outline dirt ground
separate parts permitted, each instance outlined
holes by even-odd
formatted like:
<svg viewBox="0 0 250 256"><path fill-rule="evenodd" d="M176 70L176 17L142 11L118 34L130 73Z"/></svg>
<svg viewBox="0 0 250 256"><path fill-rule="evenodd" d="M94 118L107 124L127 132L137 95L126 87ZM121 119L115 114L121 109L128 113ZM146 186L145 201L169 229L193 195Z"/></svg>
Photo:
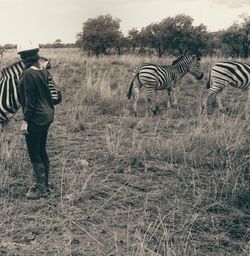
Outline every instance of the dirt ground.
<svg viewBox="0 0 250 256"><path fill-rule="evenodd" d="M48 198L32 201L26 199L25 194L32 183L31 170L23 138L19 133L21 113L16 116L7 131L3 142L1 159L0 214L0 255L82 255L86 256L109 255L162 255L173 256L177 255L224 256L249 255L249 240L250 220L249 203L250 199L247 187L249 180L249 150L246 130L239 130L246 121L238 116L221 117L219 113L209 119L197 117L198 100L192 100L195 94L199 94L200 89L196 87L195 91L184 90L185 97L181 100L179 109L165 111L163 103L162 112L152 118L143 112L137 117L130 115L131 106L119 97L122 107L114 101L111 105L109 100L99 102L100 98L90 100L85 97L76 103L69 97L73 93L78 94L81 86L70 89L63 85L64 102L57 107L55 121L51 127L48 142L48 150L51 162L51 193ZM82 80L81 75L75 77L76 83ZM237 129L241 134L241 143L237 136ZM212 126L215 135L209 133ZM56 74L60 77L61 68ZM144 102L140 101L141 110ZM230 124L225 126L225 119ZM228 132L223 133L225 127ZM226 148L227 143L231 148Z"/></svg>

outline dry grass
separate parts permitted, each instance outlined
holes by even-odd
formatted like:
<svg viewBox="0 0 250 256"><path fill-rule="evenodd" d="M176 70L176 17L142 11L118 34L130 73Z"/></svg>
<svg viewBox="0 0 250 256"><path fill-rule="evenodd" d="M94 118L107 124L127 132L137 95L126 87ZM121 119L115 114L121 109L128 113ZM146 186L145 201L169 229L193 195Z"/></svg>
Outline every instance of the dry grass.
<svg viewBox="0 0 250 256"><path fill-rule="evenodd" d="M203 84L187 76L180 92L178 109L165 110L165 97L160 92L157 100L161 101L161 113L153 118L145 113L145 100L143 96L139 103L140 112L139 117L133 117L130 113L132 104L126 100L127 87L135 66L141 62L170 63L171 59L146 58L129 56L116 57L87 58L75 49L42 50L41 55L52 58L52 72L63 94L63 101L56 109L56 120L51 128L48 143L48 147L52 168L51 181L54 187L54 192L47 200L30 201L25 198L25 193L32 182L30 165L23 138L19 132L21 111L15 116L0 140L0 255L164 255L169 256L206 255L237 255L246 256L250 254L249 233L250 222L249 211L249 182L249 122L245 116L245 106L248 98L244 93L230 88L224 99L224 103L231 111L226 115L222 115L216 111L213 115L203 116L199 114L202 99L206 92ZM14 52L7 52L1 62L1 67L17 59ZM216 59L202 59L202 66L206 74Z"/></svg>

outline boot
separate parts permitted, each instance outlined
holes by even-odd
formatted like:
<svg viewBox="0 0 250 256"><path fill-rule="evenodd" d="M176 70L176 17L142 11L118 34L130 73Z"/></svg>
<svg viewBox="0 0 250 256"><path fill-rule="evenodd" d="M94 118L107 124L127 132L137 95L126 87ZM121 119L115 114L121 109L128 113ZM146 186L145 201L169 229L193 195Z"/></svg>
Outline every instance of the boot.
<svg viewBox="0 0 250 256"><path fill-rule="evenodd" d="M29 190L26 195L28 199L35 199L44 198L48 196L47 191L45 184L45 177L43 176L44 168L43 164L41 163L32 163L32 165L34 173L35 178L35 182Z"/></svg>

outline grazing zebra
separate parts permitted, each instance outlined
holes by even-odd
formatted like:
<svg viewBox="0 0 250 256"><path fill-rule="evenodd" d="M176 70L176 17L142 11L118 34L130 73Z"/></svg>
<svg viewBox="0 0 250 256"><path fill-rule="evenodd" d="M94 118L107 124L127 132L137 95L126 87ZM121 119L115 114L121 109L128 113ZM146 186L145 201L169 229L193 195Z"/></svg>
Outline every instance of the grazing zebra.
<svg viewBox="0 0 250 256"><path fill-rule="evenodd" d="M133 108L135 115L137 115L137 104L139 97L139 91L143 86L147 88L147 94L148 102L151 102L154 95L155 91L160 90L166 90L169 97L168 106L169 107L177 104L177 100L175 97L174 92L171 94L174 88L181 84L182 78L188 73L190 73L199 80L203 77L200 66L200 58L194 55L184 55L173 61L172 65L165 65L165 66L153 64L149 64L145 63L138 66L134 73L135 73L130 85L127 95L129 100L133 94L134 99ZM155 106L151 104L150 108L154 114L158 111L158 107L156 104ZM137 83L134 83L137 78Z"/></svg>
<svg viewBox="0 0 250 256"><path fill-rule="evenodd" d="M208 93L207 97L203 100L202 107L202 112L206 107L208 99L211 95L215 95L217 104L221 112L226 112L222 104L221 100L223 89L229 85L242 90L247 90L250 84L250 64L234 61L222 61L215 64L212 68L209 74L209 77L207 85Z"/></svg>
<svg viewBox="0 0 250 256"><path fill-rule="evenodd" d="M18 110L20 106L20 102L18 96L17 89L17 85L25 67L23 62L21 60L17 62L6 67L1 71L0 82L0 129L4 127L8 122L15 114ZM51 75L49 75L49 87L54 103L57 104L61 99L60 93L56 90L54 82ZM40 61L41 67L49 69L51 67L50 62L48 59L41 57Z"/></svg>

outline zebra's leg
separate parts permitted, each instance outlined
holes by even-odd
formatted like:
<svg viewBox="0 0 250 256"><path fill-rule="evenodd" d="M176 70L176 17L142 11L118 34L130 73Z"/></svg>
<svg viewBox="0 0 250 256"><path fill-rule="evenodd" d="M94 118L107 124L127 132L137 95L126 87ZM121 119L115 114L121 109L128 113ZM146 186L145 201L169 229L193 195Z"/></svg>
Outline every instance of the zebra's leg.
<svg viewBox="0 0 250 256"><path fill-rule="evenodd" d="M201 114L205 112L208 114L208 113L212 114L213 113L216 106L215 101L216 93L209 91L207 96L206 96L202 102L201 107L202 107L201 110Z"/></svg>
<svg viewBox="0 0 250 256"><path fill-rule="evenodd" d="M227 110L223 107L221 99L223 94L223 89L219 91L216 93L216 102L218 106L219 110L221 113L225 113L226 111Z"/></svg>
<svg viewBox="0 0 250 256"><path fill-rule="evenodd" d="M5 131L7 126L7 122L2 122L4 123L0 123L0 132L4 132Z"/></svg>
<svg viewBox="0 0 250 256"><path fill-rule="evenodd" d="M212 81L211 86L208 90L208 94L206 98L203 100L202 105L202 111L200 112L203 112L205 108L207 111L207 104L209 100L212 96L215 96L215 99L218 106L221 112L223 111L223 107L221 101L221 96L222 92L225 87L225 84L219 83L213 83ZM212 109L214 109L214 102L212 105Z"/></svg>
<svg viewBox="0 0 250 256"><path fill-rule="evenodd" d="M171 89L173 90L167 90L167 99L168 97L167 105L167 109L170 109L177 106L177 102L178 100L176 96L176 89Z"/></svg>
<svg viewBox="0 0 250 256"><path fill-rule="evenodd" d="M170 109L172 107L171 102L171 90L167 89L166 94L167 92L167 109Z"/></svg>
<svg viewBox="0 0 250 256"><path fill-rule="evenodd" d="M155 104L154 101L154 96L155 92L153 88L148 88L147 95L147 99L150 107L149 108L149 113L151 113L152 111L153 115L157 114L158 110L159 112L159 108L158 104Z"/></svg>
<svg viewBox="0 0 250 256"><path fill-rule="evenodd" d="M210 114L214 112L214 109L216 105L215 106L215 101L214 97L216 97L216 93L212 92L209 91L207 96L206 96L202 102L201 107L201 114L205 113L203 112L209 113L210 113ZM210 102L209 104L208 106L208 102Z"/></svg>
<svg viewBox="0 0 250 256"><path fill-rule="evenodd" d="M176 95L178 94L179 90L175 88L173 89L172 90L172 91L170 95L170 101L171 107L176 107L177 105L178 99Z"/></svg>
<svg viewBox="0 0 250 256"><path fill-rule="evenodd" d="M205 109L207 108L207 103L208 97L205 97L203 101L202 100L201 109L201 114L203 114Z"/></svg>
<svg viewBox="0 0 250 256"><path fill-rule="evenodd" d="M138 115L138 111L137 106L139 98L139 95L140 89L138 85L139 84L134 84L133 89L133 113L136 117Z"/></svg>

